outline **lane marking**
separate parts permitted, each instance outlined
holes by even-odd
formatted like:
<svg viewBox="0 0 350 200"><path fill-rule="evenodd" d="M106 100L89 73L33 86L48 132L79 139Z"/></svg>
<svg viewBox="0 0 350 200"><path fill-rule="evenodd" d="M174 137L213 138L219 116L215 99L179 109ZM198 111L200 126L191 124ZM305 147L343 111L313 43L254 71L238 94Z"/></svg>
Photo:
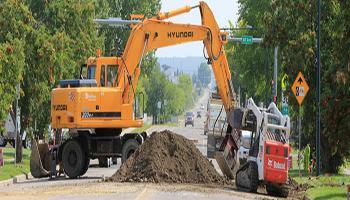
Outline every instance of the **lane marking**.
<svg viewBox="0 0 350 200"><path fill-rule="evenodd" d="M143 196L146 191L146 186L136 197L134 200L141 200Z"/></svg>
<svg viewBox="0 0 350 200"><path fill-rule="evenodd" d="M144 198L146 193L147 193L147 186L145 186L143 190L138 194L134 200L139 200L146 199Z"/></svg>

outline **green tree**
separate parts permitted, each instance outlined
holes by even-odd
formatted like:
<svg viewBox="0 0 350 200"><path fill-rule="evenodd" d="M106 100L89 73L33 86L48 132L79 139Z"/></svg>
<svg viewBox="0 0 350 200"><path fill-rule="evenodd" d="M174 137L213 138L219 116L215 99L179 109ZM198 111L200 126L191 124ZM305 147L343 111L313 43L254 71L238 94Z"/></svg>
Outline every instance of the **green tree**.
<svg viewBox="0 0 350 200"><path fill-rule="evenodd" d="M23 72L26 66L26 60L27 58L26 51L28 51L27 47L30 46L30 41L27 40L30 36L34 29L32 27L35 21L27 7L22 1L16 0L7 0L0 3L0 59L1 77L0 92L4 93L0 104L1 110L0 120L3 121L6 117L10 106L16 99L15 97L16 93L15 87L20 83L23 78ZM21 140L17 140L16 149L16 163L22 162L22 145ZM17 138L21 138L18 135Z"/></svg>
<svg viewBox="0 0 350 200"><path fill-rule="evenodd" d="M190 76L185 74L183 74L178 77L178 87L184 92L185 96L185 109L187 109L193 106L194 104L192 93L193 91L193 86L192 81Z"/></svg>
<svg viewBox="0 0 350 200"><path fill-rule="evenodd" d="M240 18L248 23L256 21L266 33L264 36L264 45L269 48L279 45L279 63L281 72L288 74L290 84L299 71L303 73L311 89L303 102L301 114L303 119L302 125L304 134L302 139L304 147L310 141L313 150L315 146L316 102L316 69L315 65L316 49L316 1L309 2L288 0L286 1L274 1L266 0L257 2L253 2L246 0L240 0L241 5ZM350 128L350 112L348 109L350 105L350 63L349 53L344 52L350 52L350 35L348 34L350 17L349 13L350 5L349 1L322 1L321 32L322 37L321 44L322 79L321 96L321 165L324 172L336 173L346 157L350 157L350 141L342 139L347 135ZM297 114L298 105L294 97L288 89L285 95L289 96L289 102L291 106L291 117L295 118Z"/></svg>
<svg viewBox="0 0 350 200"><path fill-rule="evenodd" d="M90 0L83 3L76 1L67 1L57 0L39 3L33 0L27 0L29 7L37 21L32 27L36 27L27 37L28 44L26 48L26 65L23 83L23 94L20 100L21 110L21 124L23 130L36 120L39 132L46 132L50 117L48 110L50 110L50 90L55 87L60 79L67 79L76 77L79 71L79 67L89 56L94 55L95 50L101 46L103 40L97 36L97 30L93 22L94 14L94 2Z"/></svg>
<svg viewBox="0 0 350 200"><path fill-rule="evenodd" d="M204 63L201 63L197 73L198 73L198 78L202 85L206 86L210 83L211 79L211 72L209 67L207 63L203 62Z"/></svg>

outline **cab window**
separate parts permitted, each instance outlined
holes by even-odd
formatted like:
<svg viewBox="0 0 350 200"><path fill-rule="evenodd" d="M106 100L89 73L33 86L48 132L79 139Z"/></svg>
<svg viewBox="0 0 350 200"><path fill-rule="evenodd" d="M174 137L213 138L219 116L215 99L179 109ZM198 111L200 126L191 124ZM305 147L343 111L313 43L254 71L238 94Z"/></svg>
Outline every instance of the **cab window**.
<svg viewBox="0 0 350 200"><path fill-rule="evenodd" d="M80 75L79 79L86 79L87 77L87 65L85 64L84 63L81 67L80 71Z"/></svg>
<svg viewBox="0 0 350 200"><path fill-rule="evenodd" d="M87 79L95 79L96 65L90 65L89 64L88 69Z"/></svg>
<svg viewBox="0 0 350 200"><path fill-rule="evenodd" d="M113 87L113 84L116 79L117 79L117 75L118 65L108 65L107 68L107 87Z"/></svg>
<svg viewBox="0 0 350 200"><path fill-rule="evenodd" d="M100 81L101 87L104 87L105 85L105 67L103 64L101 68Z"/></svg>

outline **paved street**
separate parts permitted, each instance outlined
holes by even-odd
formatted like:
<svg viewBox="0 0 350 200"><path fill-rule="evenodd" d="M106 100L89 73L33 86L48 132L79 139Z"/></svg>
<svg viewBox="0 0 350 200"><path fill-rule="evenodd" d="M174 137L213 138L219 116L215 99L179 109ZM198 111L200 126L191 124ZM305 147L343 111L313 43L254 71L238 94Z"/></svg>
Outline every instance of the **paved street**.
<svg viewBox="0 0 350 200"><path fill-rule="evenodd" d="M0 187L0 194L1 200L6 199L63 199L78 200L82 199L86 200L91 199L121 199L125 200L154 199L179 199L183 200L190 199L218 199L222 200L227 199L270 199L270 196L253 194L239 192L233 189L233 185L229 187L217 186L191 185L187 184L172 184L128 183L116 183L102 182L103 177L108 177L115 173L120 166L120 159L117 165L107 168L99 168L96 160L92 160L90 168L84 176L78 179L68 179L63 177L55 180L29 178L29 180L21 181L16 184ZM146 131L150 134L154 131L159 131L167 129L184 136L194 142L199 150L206 156L206 137L203 133L203 128L205 112L206 108L202 112L202 118L195 118L194 127L188 126L184 128L184 121L179 121L178 127L155 126ZM201 104L206 107L208 96L206 95L200 99L192 111L195 113L199 110ZM221 173L214 159L213 161L214 165L220 174Z"/></svg>

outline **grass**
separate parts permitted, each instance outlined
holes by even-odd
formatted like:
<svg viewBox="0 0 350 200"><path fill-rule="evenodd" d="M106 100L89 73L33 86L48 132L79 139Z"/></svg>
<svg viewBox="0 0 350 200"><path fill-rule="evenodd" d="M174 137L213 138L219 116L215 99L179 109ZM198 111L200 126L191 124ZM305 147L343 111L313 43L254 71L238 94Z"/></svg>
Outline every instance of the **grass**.
<svg viewBox="0 0 350 200"><path fill-rule="evenodd" d="M14 162L15 149L13 148L4 148L4 155L5 165L1 167L0 168L0 181L9 179L15 176L20 174L27 173L30 171L29 164L30 150L28 149L23 149L23 162L16 165L15 167Z"/></svg>
<svg viewBox="0 0 350 200"><path fill-rule="evenodd" d="M153 125L149 124L143 124L143 126L135 129L131 132L137 133L141 133L145 131L151 127Z"/></svg>
<svg viewBox="0 0 350 200"><path fill-rule="evenodd" d="M320 200L343 200L347 198L346 188L337 187L323 186L322 187L312 188L307 191L307 194L311 199Z"/></svg>
<svg viewBox="0 0 350 200"><path fill-rule="evenodd" d="M293 155L293 169L289 170L289 174L294 180L300 184L307 184L311 187L306 191L307 196L313 199L318 200L329 199L333 200L340 199L346 199L347 195L347 187L350 183L350 176L345 175L341 174L327 175L322 175L318 177L312 176L309 173L309 172L303 169L303 166L301 166L301 177L299 177L299 171L297 163L297 157Z"/></svg>

